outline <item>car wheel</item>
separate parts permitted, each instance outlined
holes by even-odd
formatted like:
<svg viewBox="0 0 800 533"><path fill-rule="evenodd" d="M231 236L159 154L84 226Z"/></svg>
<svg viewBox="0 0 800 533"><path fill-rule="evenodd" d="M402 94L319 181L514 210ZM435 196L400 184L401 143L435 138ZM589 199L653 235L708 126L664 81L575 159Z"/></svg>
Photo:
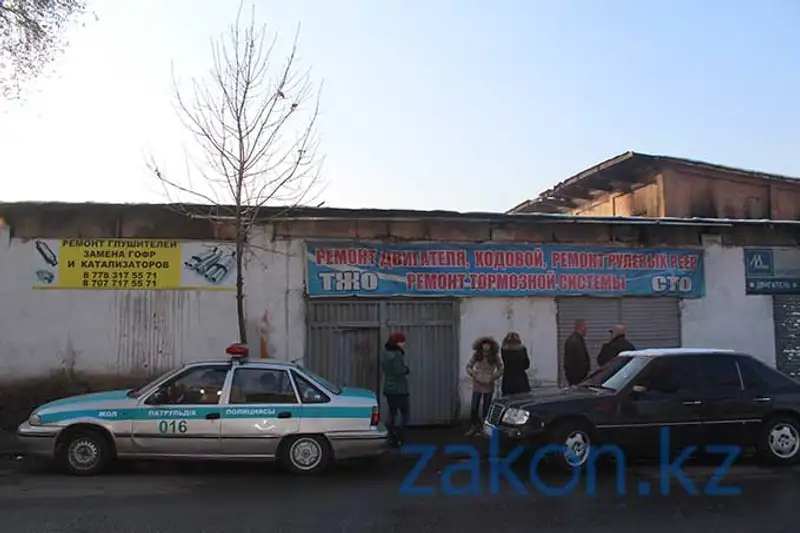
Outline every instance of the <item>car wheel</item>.
<svg viewBox="0 0 800 533"><path fill-rule="evenodd" d="M330 465L332 458L332 451L327 441L324 437L313 435L301 435L292 437L285 441L281 447L280 459L283 466L293 473L303 475L314 475L322 473Z"/></svg>
<svg viewBox="0 0 800 533"><path fill-rule="evenodd" d="M758 450L761 457L766 463L777 465L794 465L800 461L800 424L794 417L781 415L768 419L763 425L758 443Z"/></svg>
<svg viewBox="0 0 800 533"><path fill-rule="evenodd" d="M62 466L72 475L85 476L97 475L105 470L112 455L112 447L107 438L97 431L83 430L69 434L64 440L61 455Z"/></svg>
<svg viewBox="0 0 800 533"><path fill-rule="evenodd" d="M551 458L559 469L571 471L577 468L583 468L589 460L593 441L593 430L588 424L577 421L569 421L558 424L551 433L550 443L563 448L560 453L552 453Z"/></svg>

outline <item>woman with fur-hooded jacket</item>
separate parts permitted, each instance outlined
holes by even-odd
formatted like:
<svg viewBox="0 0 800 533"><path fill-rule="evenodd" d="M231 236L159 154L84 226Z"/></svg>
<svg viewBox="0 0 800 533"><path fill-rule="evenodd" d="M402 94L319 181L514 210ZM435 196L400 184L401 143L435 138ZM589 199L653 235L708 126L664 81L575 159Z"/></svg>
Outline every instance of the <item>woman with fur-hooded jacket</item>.
<svg viewBox="0 0 800 533"><path fill-rule="evenodd" d="M467 374L472 380L473 388L471 406L471 426L466 435L472 435L478 432L489 410L497 381L503 375L503 365L499 352L499 344L491 337L480 337L473 344L473 353L466 367Z"/></svg>

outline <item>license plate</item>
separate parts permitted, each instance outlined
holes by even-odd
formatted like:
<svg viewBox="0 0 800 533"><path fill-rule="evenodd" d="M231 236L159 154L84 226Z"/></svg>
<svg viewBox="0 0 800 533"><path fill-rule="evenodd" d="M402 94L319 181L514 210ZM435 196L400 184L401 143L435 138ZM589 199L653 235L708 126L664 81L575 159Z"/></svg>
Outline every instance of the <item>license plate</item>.
<svg viewBox="0 0 800 533"><path fill-rule="evenodd" d="M491 438L496 428L492 425L491 424L485 423L483 427L483 431L484 435Z"/></svg>

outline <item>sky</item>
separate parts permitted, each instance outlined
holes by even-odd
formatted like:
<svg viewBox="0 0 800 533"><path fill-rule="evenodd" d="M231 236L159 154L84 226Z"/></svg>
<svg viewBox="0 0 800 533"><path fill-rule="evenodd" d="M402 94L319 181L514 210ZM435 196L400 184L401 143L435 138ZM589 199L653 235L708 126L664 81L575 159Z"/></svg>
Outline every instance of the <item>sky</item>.
<svg viewBox="0 0 800 533"><path fill-rule="evenodd" d="M333 207L474 211L504 211L580 171L628 150L674 156L800 177L800 0L733 2L726 0L499 0L492 2L473 0L255 0L256 18L277 34L281 55L301 25L299 62L322 87L319 132L324 187L314 192L314 202ZM167 196L144 164L151 155L177 175L186 175L185 152L193 141L181 127L172 104L172 69L183 79L201 74L211 65L210 42L234 19L239 0L96 0L91 4L98 19L70 31L71 44L56 65L55 75L30 83L25 101L0 104L0 201L164 202Z"/></svg>

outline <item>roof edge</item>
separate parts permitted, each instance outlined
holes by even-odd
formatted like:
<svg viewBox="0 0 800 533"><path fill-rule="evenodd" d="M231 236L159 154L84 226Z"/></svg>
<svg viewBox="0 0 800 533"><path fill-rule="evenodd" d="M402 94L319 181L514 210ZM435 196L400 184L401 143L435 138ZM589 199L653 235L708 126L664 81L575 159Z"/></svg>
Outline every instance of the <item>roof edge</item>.
<svg viewBox="0 0 800 533"><path fill-rule="evenodd" d="M560 190L570 185L577 183L590 176L629 160L636 158L643 158L654 159L654 157L649 155L630 151L626 151L603 161L576 174L539 193L534 199L525 200L505 213L512 214L529 206L546 200L546 197L554 195Z"/></svg>
<svg viewBox="0 0 800 533"><path fill-rule="evenodd" d="M796 177L722 165L694 159L670 156L646 154L640 152L628 151L608 159L570 177L543 191L533 199L529 199L508 210L507 213L511 214L536 205L545 203L563 189L576 184L588 177L625 162L634 160L647 161L651 162L660 168L669 165L699 168L711 171L721 172L775 182L788 183L800 187L800 179Z"/></svg>

